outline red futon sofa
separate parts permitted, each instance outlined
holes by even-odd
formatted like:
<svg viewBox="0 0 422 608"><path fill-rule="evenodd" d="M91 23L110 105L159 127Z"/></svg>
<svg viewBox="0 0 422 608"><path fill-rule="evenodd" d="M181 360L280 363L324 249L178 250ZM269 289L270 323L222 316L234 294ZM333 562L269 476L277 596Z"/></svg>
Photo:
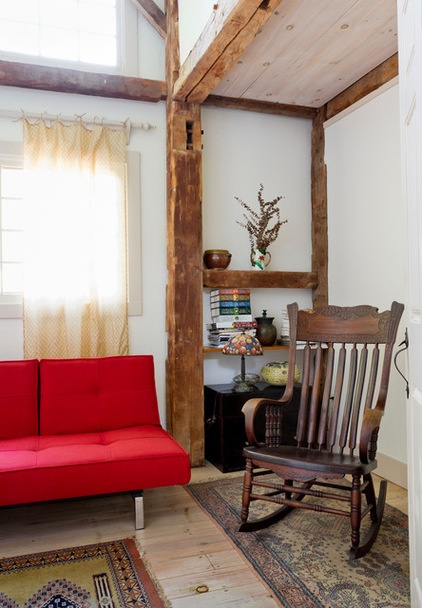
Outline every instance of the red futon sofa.
<svg viewBox="0 0 422 608"><path fill-rule="evenodd" d="M95 358L0 361L0 506L131 491L135 496L135 525L137 529L144 527L142 490L148 488L187 484L190 478L190 465L188 453L160 426L155 384L153 356L147 355Z"/></svg>

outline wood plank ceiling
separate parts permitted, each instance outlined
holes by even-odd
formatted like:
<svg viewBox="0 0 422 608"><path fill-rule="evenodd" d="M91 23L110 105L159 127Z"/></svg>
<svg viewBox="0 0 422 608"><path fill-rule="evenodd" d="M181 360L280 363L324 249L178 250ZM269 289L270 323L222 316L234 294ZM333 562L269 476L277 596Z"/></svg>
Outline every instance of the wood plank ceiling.
<svg viewBox="0 0 422 608"><path fill-rule="evenodd" d="M397 52L397 33L396 0L314 0L310 1L296 0L283 0L253 41L246 49L212 92L217 95L303 106L320 107Z"/></svg>
<svg viewBox="0 0 422 608"><path fill-rule="evenodd" d="M379 66L378 74L379 82L374 82L372 89L397 74L397 33L396 0L221 0L215 4L213 13L206 28L213 50L204 45L205 32L181 69L174 93L175 99L197 102L210 101L223 97L227 100L243 101L246 109L248 102L260 102L257 111L266 111L266 105L315 108L321 107ZM139 78L81 72L57 68L28 65L0 60L0 85L33 88L145 101L160 101L166 98L166 83ZM164 39L166 33L165 16L153 0L131 0ZM254 5L260 10L249 8L251 18L247 20L247 9ZM222 34L219 41L212 41L216 33Z"/></svg>
<svg viewBox="0 0 422 608"><path fill-rule="evenodd" d="M283 0L253 40L236 61L233 66L212 91L216 95L240 99L250 99L283 104L321 107L372 70L397 53L397 0Z"/></svg>

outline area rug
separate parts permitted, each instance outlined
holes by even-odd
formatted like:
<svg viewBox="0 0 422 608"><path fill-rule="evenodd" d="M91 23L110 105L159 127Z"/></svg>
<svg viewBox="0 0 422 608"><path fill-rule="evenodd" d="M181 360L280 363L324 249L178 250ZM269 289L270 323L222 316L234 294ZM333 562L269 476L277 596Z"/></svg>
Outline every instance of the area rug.
<svg viewBox="0 0 422 608"><path fill-rule="evenodd" d="M285 519L264 530L238 533L243 478L232 478L186 486L188 491L208 514L220 527L261 577L281 606L292 608L408 608L410 603L409 563L408 552L408 524L406 515L394 508L386 505L382 524L377 539L369 553L356 561L349 558L350 534L348 518L297 509L289 514ZM269 508L261 501L253 503L253 508L263 513L262 509Z"/></svg>
<svg viewBox="0 0 422 608"><path fill-rule="evenodd" d="M132 539L120 540L26 555L10 558L0 558L0 608L164 608L170 605L153 583Z"/></svg>

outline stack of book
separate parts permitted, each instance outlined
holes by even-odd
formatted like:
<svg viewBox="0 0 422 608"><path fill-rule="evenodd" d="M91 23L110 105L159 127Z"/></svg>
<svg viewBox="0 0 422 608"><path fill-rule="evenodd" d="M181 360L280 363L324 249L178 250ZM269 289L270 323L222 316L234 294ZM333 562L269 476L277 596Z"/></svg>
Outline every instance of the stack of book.
<svg viewBox="0 0 422 608"><path fill-rule="evenodd" d="M281 326L280 333L281 343L283 344L287 344L290 342L289 323L289 319L287 309L283 309L281 313Z"/></svg>
<svg viewBox="0 0 422 608"><path fill-rule="evenodd" d="M281 319L280 340L281 344L287 345L290 344L290 333L289 329L290 327L288 314L287 309L281 311ZM306 344L306 341L297 340L296 342L297 346L301 346Z"/></svg>
<svg viewBox="0 0 422 608"><path fill-rule="evenodd" d="M253 318L251 312L250 288L219 288L211 291L210 295L211 317L212 322L207 325L209 346L222 348L229 339L238 333L243 332L255 336L257 323Z"/></svg>
<svg viewBox="0 0 422 608"><path fill-rule="evenodd" d="M226 323L228 328L234 322L248 322L252 321L250 292L250 288L219 288L211 291L210 296L211 315L213 323Z"/></svg>
<svg viewBox="0 0 422 608"><path fill-rule="evenodd" d="M257 321L251 321L249 322L233 322L231 326L226 328L217 328L215 323L207 324L208 336L208 346L213 347L222 348L226 343L230 339L237 334L243 332L255 337L256 333Z"/></svg>

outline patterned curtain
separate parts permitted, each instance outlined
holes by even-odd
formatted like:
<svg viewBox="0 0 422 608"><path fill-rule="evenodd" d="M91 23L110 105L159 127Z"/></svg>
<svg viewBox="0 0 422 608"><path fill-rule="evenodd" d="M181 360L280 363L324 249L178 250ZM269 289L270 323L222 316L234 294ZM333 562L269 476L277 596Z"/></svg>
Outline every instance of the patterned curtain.
<svg viewBox="0 0 422 608"><path fill-rule="evenodd" d="M25 223L24 228L24 354L26 358L106 356L128 354L126 212L126 142L124 129L117 130L97 125L88 128L80 123L64 125L58 121L50 125L42 121L32 124L24 120Z"/></svg>

